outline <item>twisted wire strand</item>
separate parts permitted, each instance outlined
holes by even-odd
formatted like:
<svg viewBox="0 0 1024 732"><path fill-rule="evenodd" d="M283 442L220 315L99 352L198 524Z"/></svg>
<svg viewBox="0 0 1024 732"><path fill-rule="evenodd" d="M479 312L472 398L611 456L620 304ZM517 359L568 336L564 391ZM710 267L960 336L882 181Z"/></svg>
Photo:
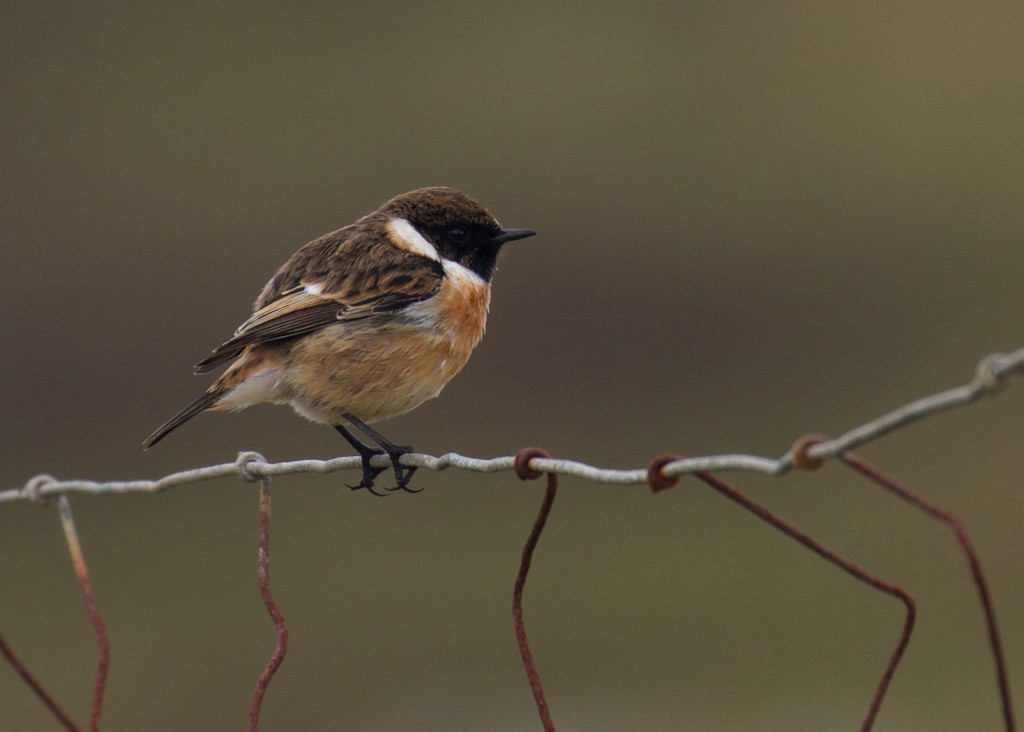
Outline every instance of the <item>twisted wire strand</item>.
<svg viewBox="0 0 1024 732"><path fill-rule="evenodd" d="M309 459L271 463L255 453L244 452L233 462L181 471L153 480L110 481L60 480L48 475L34 476L22 487L0 491L0 503L24 500L40 503L71 493L99 494L158 493L175 487L231 476L239 476L246 479L304 473L329 473L360 468L361 457L340 457L327 460ZM981 359L971 382L911 402L834 438L818 441L808 447L801 458L816 461L831 459L926 417L970 404L983 397L1001 392L1012 375L1024 372L1024 347L1007 354L993 353ZM707 471L747 471L772 476L783 476L793 467L794 449L777 458L743 454L726 454L686 458L666 464L661 471L668 477ZM648 468L610 469L568 459L534 457L529 466L539 472L561 474L603 484L638 485L647 483ZM515 470L514 455L483 459L450 452L440 456L412 453L401 456L401 464L438 471L450 468L483 473L491 473ZM391 464L386 456L376 456L371 462L374 466L386 467Z"/></svg>

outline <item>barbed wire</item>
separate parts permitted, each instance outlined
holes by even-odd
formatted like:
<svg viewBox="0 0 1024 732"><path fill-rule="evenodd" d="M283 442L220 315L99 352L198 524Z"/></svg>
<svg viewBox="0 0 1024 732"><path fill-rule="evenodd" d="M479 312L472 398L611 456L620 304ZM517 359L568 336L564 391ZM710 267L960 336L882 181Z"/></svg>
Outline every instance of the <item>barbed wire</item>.
<svg viewBox="0 0 1024 732"><path fill-rule="evenodd" d="M970 404L985 396L1001 392L1011 375L1024 372L1024 347L1008 354L994 353L981 359L970 382L911 402L832 439L821 439L803 450L794 448L777 458L745 454L727 454L682 458L668 463L661 469L666 478L708 471L745 471L780 477L794 468L794 459L808 459L816 462L834 458L925 417ZM361 457L355 456L324 460L310 459L272 463L256 452L241 452L234 462L175 472L155 480L110 481L60 480L45 474L34 476L22 487L0 491L0 503L24 500L41 503L57 496L74 493L95 494L158 493L175 487L236 475L248 480L300 473L329 473L361 467ZM571 476L598 483L628 485L645 484L648 480L648 468L626 469L604 468L569 459L534 457L529 466L536 471ZM452 468L483 473L491 473L515 470L515 455L484 459L450 452L440 456L412 453L401 456L401 464L438 471ZM388 456L376 456L370 462L375 467L389 467Z"/></svg>

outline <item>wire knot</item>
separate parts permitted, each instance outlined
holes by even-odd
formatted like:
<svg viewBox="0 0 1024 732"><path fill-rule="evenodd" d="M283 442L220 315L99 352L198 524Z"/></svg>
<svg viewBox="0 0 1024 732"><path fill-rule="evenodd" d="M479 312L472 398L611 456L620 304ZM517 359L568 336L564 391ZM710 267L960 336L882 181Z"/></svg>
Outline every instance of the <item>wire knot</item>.
<svg viewBox="0 0 1024 732"><path fill-rule="evenodd" d="M241 479L247 482L255 482L267 479L267 476L262 475L261 468L269 462L259 453L252 451L244 451L239 453L236 459L235 464Z"/></svg>
<svg viewBox="0 0 1024 732"><path fill-rule="evenodd" d="M544 473L531 468L529 463L534 458L550 459L550 455L541 448L533 447L526 447L517 452L514 459L514 468L517 475L521 480L531 480L540 478Z"/></svg>
<svg viewBox="0 0 1024 732"><path fill-rule="evenodd" d="M994 368L1000 360L1006 357L1004 353L992 353L982 358L976 367L975 374L972 384L977 387L985 394L990 394L1002 391L1007 386L1006 377L1011 371L1000 374L996 372Z"/></svg>
<svg viewBox="0 0 1024 732"><path fill-rule="evenodd" d="M656 493L673 487L679 482L679 476L666 476L661 472L665 466L673 462L684 459L682 456L674 455L663 455L654 458L650 463L647 470L647 482L652 491Z"/></svg>
<svg viewBox="0 0 1024 732"><path fill-rule="evenodd" d="M809 434L798 439L793 445L789 453L789 460L790 464L793 468L811 471L819 469L822 465L824 460L809 457L808 450L814 445L828 441L829 437L819 434Z"/></svg>
<svg viewBox="0 0 1024 732"><path fill-rule="evenodd" d="M46 474L39 474L28 480L23 488L23 494L28 500L37 505L47 505L53 498L44 494L43 491L46 487L57 482L53 476Z"/></svg>

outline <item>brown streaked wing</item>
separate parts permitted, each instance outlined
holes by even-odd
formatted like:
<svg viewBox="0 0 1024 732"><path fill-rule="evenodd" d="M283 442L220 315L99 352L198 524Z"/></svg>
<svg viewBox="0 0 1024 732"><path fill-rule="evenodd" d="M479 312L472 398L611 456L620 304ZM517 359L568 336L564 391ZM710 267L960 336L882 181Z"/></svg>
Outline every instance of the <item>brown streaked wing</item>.
<svg viewBox="0 0 1024 732"><path fill-rule="evenodd" d="M195 374L207 373L239 355L247 345L301 336L332 324L396 312L413 303L430 297L439 289L444 273L441 263L386 245L385 254L363 262L369 268L351 267L346 271L329 270L316 281L305 283L320 285L323 294L314 294L305 290L305 284L285 291L259 309L237 330L235 335L194 367Z"/></svg>
<svg viewBox="0 0 1024 732"><path fill-rule="evenodd" d="M345 307L336 300L299 293L279 299L263 310L258 311L236 331L236 335L213 350L211 355L194 366L194 374L207 373L223 363L234 358L248 345L301 335L338 321ZM265 313L266 310L276 310L276 314Z"/></svg>
<svg viewBox="0 0 1024 732"><path fill-rule="evenodd" d="M380 292L409 287L417 291L433 287L444 275L442 263L396 247L386 235L386 218L375 211L353 224L325 235L304 245L284 263L266 285L254 305L254 310L258 311L307 284L319 284L323 296L336 296L345 304L359 302ZM424 284L423 279L430 280L430 284Z"/></svg>

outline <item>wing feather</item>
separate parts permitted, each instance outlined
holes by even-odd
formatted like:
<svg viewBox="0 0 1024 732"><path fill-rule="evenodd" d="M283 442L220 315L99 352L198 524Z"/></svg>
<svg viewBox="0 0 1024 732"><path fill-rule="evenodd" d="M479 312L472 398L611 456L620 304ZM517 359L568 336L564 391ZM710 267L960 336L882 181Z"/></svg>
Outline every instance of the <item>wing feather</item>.
<svg viewBox="0 0 1024 732"><path fill-rule="evenodd" d="M349 322L373 316L396 314L411 304L430 297L439 290L445 272L439 262L399 248L370 232L380 231L382 227L366 226L366 219L313 241L294 254L267 284L256 303L254 314L238 328L233 337L215 349L210 356L195 365L195 374L206 373L235 358L249 345L297 337L340 322Z"/></svg>

